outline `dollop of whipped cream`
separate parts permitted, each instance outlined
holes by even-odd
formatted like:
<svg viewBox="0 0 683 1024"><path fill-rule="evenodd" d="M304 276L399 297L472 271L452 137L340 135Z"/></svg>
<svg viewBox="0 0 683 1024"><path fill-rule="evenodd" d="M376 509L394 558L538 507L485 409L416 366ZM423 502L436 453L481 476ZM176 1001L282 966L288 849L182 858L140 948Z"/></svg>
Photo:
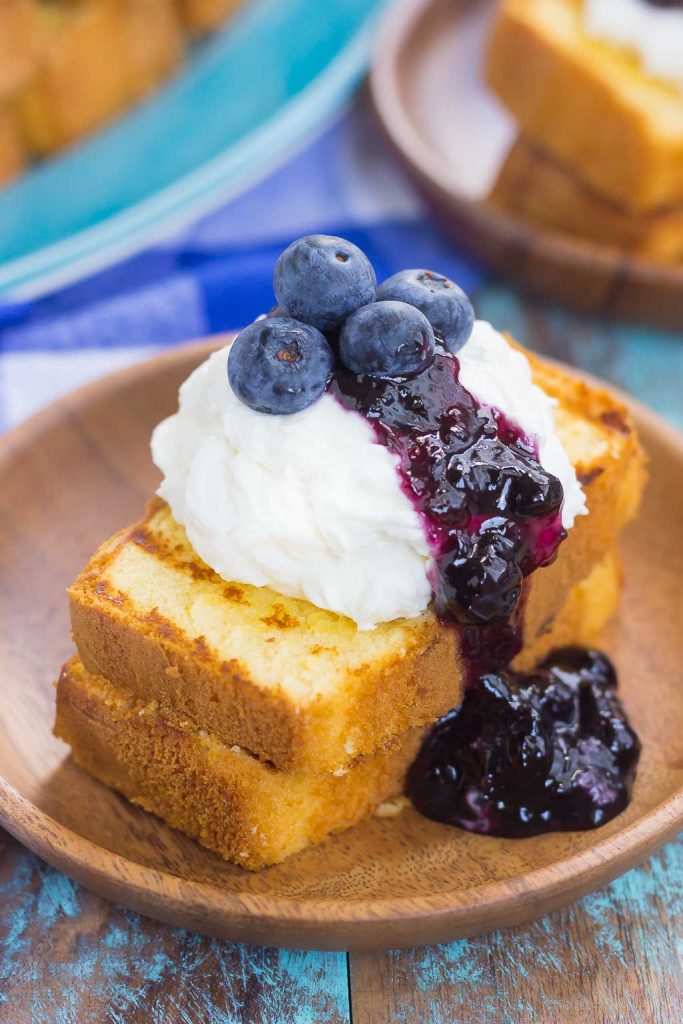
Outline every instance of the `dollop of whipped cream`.
<svg viewBox="0 0 683 1024"><path fill-rule="evenodd" d="M347 411L329 393L301 412L288 416L267 415L250 410L229 388L226 371L228 347L214 353L181 385L178 412L158 425L152 437L152 456L164 478L158 493L167 502L198 555L225 580L263 586L352 618L361 630L402 617L417 617L427 608L432 596L429 574L432 557L421 519L401 487L397 458L376 440L372 425L360 415ZM494 406L536 443L542 466L561 480L564 489L563 524L567 529L585 509L585 498L553 424L554 401L533 383L528 360L488 323L477 320L472 336L458 354L461 382L481 404Z"/></svg>
<svg viewBox="0 0 683 1024"><path fill-rule="evenodd" d="M671 82L683 90L683 10L657 6L644 0L585 0L584 21L586 32L594 38L619 46L627 47L636 52L640 59L644 70L651 75Z"/></svg>

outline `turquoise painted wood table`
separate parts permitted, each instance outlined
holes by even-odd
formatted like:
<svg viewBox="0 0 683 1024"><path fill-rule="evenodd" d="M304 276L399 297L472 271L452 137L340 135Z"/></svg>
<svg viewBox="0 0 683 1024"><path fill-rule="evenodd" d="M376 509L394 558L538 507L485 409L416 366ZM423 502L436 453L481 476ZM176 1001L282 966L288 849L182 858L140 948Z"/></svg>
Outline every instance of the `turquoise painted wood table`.
<svg viewBox="0 0 683 1024"><path fill-rule="evenodd" d="M247 1024L330 1024L428 1021L441 1024L681 1024L683 1014L683 839L669 845L650 861L578 903L531 924L479 938L415 951L351 955L292 952L235 945L162 926L93 896L18 846L8 835L0 838L0 1023L7 1024L185 1024ZM581 366L629 390L683 429L683 338L584 320L531 301L521 301L508 288L487 284L476 297L480 314L509 327L521 340L540 351Z"/></svg>

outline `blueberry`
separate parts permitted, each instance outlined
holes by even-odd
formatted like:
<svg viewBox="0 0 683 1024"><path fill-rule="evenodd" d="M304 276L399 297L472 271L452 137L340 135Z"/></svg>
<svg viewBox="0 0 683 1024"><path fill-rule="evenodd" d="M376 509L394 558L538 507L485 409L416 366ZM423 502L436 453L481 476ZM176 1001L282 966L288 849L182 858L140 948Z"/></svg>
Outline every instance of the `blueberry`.
<svg viewBox="0 0 683 1024"><path fill-rule="evenodd" d="M360 307L375 300L376 278L370 261L356 245L341 238L325 235L309 235L294 241L279 257L274 270L274 290L279 306L296 319L325 331L339 327L346 318Z"/></svg>
<svg viewBox="0 0 683 1024"><path fill-rule="evenodd" d="M461 534L454 537L452 549L437 562L438 583L435 594L437 610L441 616L461 622L481 625L504 621L510 617L520 597L522 582L522 573L517 561L520 545L518 531L513 523L491 520L491 527L473 535Z"/></svg>
<svg viewBox="0 0 683 1024"><path fill-rule="evenodd" d="M431 363L435 348L434 333L428 320L419 310L405 303L396 301L384 301L369 304L360 308L346 320L340 335L340 356L346 367L355 373L373 376L410 376L418 373Z"/></svg>
<svg viewBox="0 0 683 1024"><path fill-rule="evenodd" d="M535 468L527 467L511 474L508 493L508 502L510 511L521 519L526 519L546 517L559 513L563 503L564 493L561 480L539 467Z"/></svg>
<svg viewBox="0 0 683 1024"><path fill-rule="evenodd" d="M454 354L464 345L471 335L474 323L474 312L471 302L463 290L448 278L432 271L421 269L409 269L397 273L381 284L377 291L377 300L396 300L405 302L416 307L428 318L436 334L443 342L448 351Z"/></svg>
<svg viewBox="0 0 683 1024"><path fill-rule="evenodd" d="M456 452L446 460L446 478L453 492L466 496L470 511L475 515L488 515L504 513L520 520L528 520L548 517L559 512L563 499L563 489L560 480L543 470L535 459L520 450L505 444L500 439L483 436L463 452Z"/></svg>
<svg viewBox="0 0 683 1024"><path fill-rule="evenodd" d="M325 391L334 367L334 358L328 342L316 328L284 317L255 321L239 334L231 347L228 358L228 376L231 387L241 401L256 411L273 414L290 414L298 412L313 404Z"/></svg>
<svg viewBox="0 0 683 1024"><path fill-rule="evenodd" d="M574 646L570 646L557 649L541 663L540 667L547 670L561 681L566 677L577 677L594 681L606 689L617 689L617 675L614 666L608 657L600 651Z"/></svg>

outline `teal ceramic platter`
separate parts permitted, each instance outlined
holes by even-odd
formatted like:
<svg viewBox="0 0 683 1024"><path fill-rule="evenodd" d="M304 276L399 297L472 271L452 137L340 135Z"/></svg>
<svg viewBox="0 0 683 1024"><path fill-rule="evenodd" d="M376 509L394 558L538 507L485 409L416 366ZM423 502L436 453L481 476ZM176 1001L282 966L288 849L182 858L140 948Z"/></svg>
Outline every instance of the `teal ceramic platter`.
<svg viewBox="0 0 683 1024"><path fill-rule="evenodd" d="M0 294L26 298L55 288L124 257L212 209L283 159L343 106L366 68L376 14L383 5L381 0L341 0L332 4L313 0L246 0L245 6L220 33L194 51L185 71L148 102L65 154L36 167L0 194Z"/></svg>

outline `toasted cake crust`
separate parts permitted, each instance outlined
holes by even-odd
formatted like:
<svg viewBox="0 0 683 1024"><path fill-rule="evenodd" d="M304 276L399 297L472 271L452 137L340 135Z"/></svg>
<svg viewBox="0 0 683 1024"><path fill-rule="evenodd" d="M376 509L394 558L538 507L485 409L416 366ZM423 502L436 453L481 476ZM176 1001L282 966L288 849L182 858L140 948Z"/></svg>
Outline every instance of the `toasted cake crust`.
<svg viewBox="0 0 683 1024"><path fill-rule="evenodd" d="M589 38L582 29L580 0L501 0L488 54L487 81L516 118L523 134L563 162L605 198L637 213L683 203L683 97L675 87L645 74L631 53Z"/></svg>
<svg viewBox="0 0 683 1024"><path fill-rule="evenodd" d="M462 674L457 672L456 631L442 631L431 614L411 623L402 620L362 634L351 621L265 589L226 583L198 560L165 504L153 503L144 522L118 535L105 550L101 549L70 591L73 636L86 668L128 689L139 699L157 701L164 716L191 720L229 745L238 744L284 768L335 771L360 754L369 754L410 724L424 724L460 699ZM158 577L153 592L140 602L140 588L130 582L152 572ZM207 611L200 625L177 610L191 602Z"/></svg>
<svg viewBox="0 0 683 1024"><path fill-rule="evenodd" d="M253 870L274 863L360 820L381 803L401 794L406 771L417 751L424 730L417 728L409 729L368 758L361 758L340 773L278 770L238 747L231 747L209 733L198 731L189 720L176 717L170 722L162 715L157 701L140 699L128 690L86 672L79 659L74 659L65 666L58 683L56 734L70 744L76 761L97 778L231 861ZM546 627L533 652L525 651L526 662L565 642L591 644L618 604L621 574L616 554L611 551L586 579L572 589L563 609Z"/></svg>
<svg viewBox="0 0 683 1024"><path fill-rule="evenodd" d="M532 223L657 259L675 261L683 258L683 203L676 207L647 214L634 214L599 196L577 176L525 138L519 138L513 146L500 173L490 197L492 203Z"/></svg>
<svg viewBox="0 0 683 1024"><path fill-rule="evenodd" d="M418 619L385 623L372 632L359 632L350 620L264 589L226 583L197 558L167 507L155 501L142 522L123 531L102 546L70 590L73 635L86 669L129 691L136 700L157 701L161 714L170 721L189 721L229 745L238 744L282 768L329 772L347 766L354 758L372 754L410 727L427 724L459 702L466 670L460 651L460 631L440 624L430 610ZM573 586L587 576L613 546L618 533L635 511L644 478L644 461L626 410L606 393L575 380L531 357L537 383L559 398L558 427L586 489L590 515L577 521L553 566L536 572L527 582L524 598L524 650L518 666L528 667Z"/></svg>

